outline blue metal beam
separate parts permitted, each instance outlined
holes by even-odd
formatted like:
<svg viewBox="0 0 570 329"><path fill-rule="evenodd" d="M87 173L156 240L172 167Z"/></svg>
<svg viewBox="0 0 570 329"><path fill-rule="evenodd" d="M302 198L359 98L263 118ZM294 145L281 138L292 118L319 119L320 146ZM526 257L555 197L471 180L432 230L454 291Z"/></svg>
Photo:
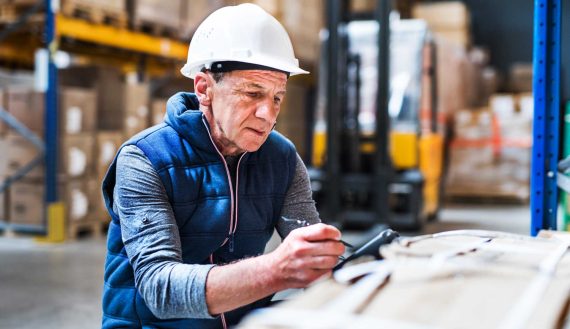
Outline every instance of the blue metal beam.
<svg viewBox="0 0 570 329"><path fill-rule="evenodd" d="M45 145L46 149L45 166L45 201L47 205L58 201L56 176L57 178L58 132L57 81L57 69L54 62L54 57L57 50L57 43L54 11L52 5L52 0L45 0L46 18L45 34L47 47L49 55L47 75L48 79L47 89L45 95Z"/></svg>
<svg viewBox="0 0 570 329"><path fill-rule="evenodd" d="M550 229L555 230L557 226L557 190L556 179L559 144L560 94L560 68L561 0L535 0L534 33L533 63L534 69L533 87L534 99L533 144L531 170L531 235L535 236L541 229Z"/></svg>

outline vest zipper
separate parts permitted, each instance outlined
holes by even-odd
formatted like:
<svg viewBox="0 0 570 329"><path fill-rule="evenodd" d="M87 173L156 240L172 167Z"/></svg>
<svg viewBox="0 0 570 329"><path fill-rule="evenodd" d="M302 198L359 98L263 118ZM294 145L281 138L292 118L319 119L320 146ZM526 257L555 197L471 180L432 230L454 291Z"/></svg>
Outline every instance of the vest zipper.
<svg viewBox="0 0 570 329"><path fill-rule="evenodd" d="M232 232L230 236L230 238L229 251L233 253L235 244L234 240L235 232L237 231L238 221L239 198L238 196L239 186L239 172L241 161L245 155L246 153L245 151L240 157L237 164L236 168L235 201L235 205L234 224Z"/></svg>
<svg viewBox="0 0 570 329"><path fill-rule="evenodd" d="M230 222L228 236L222 243L220 247L224 245L229 241L229 251L234 253L234 236L237 229L237 194L239 179L239 167L242 159L247 152L243 153L239 158L236 170L236 193L234 199L234 193L232 184L231 175L226 161L224 157L215 144L212 138L209 128L207 124L204 120L204 116L202 114L202 121L208 133L211 142L214 148L221 158L226 172L227 177L230 190L230 198L231 202L230 209ZM235 222L234 219L234 211L235 213Z"/></svg>

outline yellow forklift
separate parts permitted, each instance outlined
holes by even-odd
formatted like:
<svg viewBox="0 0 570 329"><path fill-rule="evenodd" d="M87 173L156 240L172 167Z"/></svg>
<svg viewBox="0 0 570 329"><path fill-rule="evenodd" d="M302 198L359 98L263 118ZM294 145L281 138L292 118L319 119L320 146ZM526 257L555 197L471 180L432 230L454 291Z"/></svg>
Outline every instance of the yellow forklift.
<svg viewBox="0 0 570 329"><path fill-rule="evenodd" d="M426 23L420 20L402 20L390 14L389 1L381 1L372 15L351 15L348 1L327 1L327 32L323 41L316 114L313 136L311 165L309 169L315 198L323 219L345 226L367 228L377 224L385 224L401 230L418 230L428 220L436 218L440 207L441 181L443 162L443 132L438 127L435 70L435 46L431 39Z"/></svg>

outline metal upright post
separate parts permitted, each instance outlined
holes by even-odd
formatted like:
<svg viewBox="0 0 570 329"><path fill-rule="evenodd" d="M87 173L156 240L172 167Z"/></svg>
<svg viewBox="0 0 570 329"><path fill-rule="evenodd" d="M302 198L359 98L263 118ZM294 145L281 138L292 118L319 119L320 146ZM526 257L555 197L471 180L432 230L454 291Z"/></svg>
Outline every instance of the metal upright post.
<svg viewBox="0 0 570 329"><path fill-rule="evenodd" d="M388 105L390 73L389 71L390 43L390 25L389 21L390 7L390 0L378 0L375 15L376 19L379 23L378 46L378 87L376 103L376 126L375 143L376 147L374 173L374 181L375 185L374 194L374 204L377 215L382 222L389 222L388 187L388 182L391 172L391 168L388 153L389 124Z"/></svg>
<svg viewBox="0 0 570 329"><path fill-rule="evenodd" d="M57 79L57 69L54 62L54 58L58 47L58 40L56 34L56 25L54 9L55 1L49 0L45 0L46 19L45 34L47 48L48 52L47 89L45 92L45 135L44 133L46 151L45 154L45 194L46 214L43 219L46 221L47 233L47 242L59 242L65 240L64 229L64 208L63 204L58 202L57 180L58 138L58 116L57 93L58 84Z"/></svg>
<svg viewBox="0 0 570 329"><path fill-rule="evenodd" d="M559 144L560 88L560 66L561 0L535 0L534 29L534 48L533 52L534 79L533 83L534 99L533 142L531 172L531 235L535 236L541 229L556 229L557 201L557 186L556 179Z"/></svg>
<svg viewBox="0 0 570 329"><path fill-rule="evenodd" d="M338 73L339 58L338 54L339 48L339 38L338 27L340 20L340 7L339 0L327 0L326 12L328 33L327 52L328 56L327 71L328 76L327 85L327 95L329 95L329 99L327 99L327 133L326 188L327 220L335 222L339 220L340 200L340 186L339 129L340 105Z"/></svg>

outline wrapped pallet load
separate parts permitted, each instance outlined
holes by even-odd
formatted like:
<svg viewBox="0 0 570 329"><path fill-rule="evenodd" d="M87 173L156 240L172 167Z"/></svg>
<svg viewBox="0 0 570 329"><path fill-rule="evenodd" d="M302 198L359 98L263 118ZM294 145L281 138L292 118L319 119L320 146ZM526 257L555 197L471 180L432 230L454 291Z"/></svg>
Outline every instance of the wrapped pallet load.
<svg viewBox="0 0 570 329"><path fill-rule="evenodd" d="M454 137L450 145L450 162L446 185L446 193L448 197L490 199L504 201L526 202L530 195L530 166L532 139L533 102L531 94L496 94L491 97L490 108L468 109L458 111L454 117Z"/></svg>
<svg viewBox="0 0 570 329"><path fill-rule="evenodd" d="M323 280L311 287L299 297L284 302L275 307L259 311L251 315L242 322L240 329L345 328L357 329L364 328L541 328L560 328L567 316L570 284L570 254L568 250L570 243L570 234L558 232L542 232L537 238L495 231L461 230L408 238L402 238L382 247L379 251L384 260L361 263L345 267L335 272L332 279Z"/></svg>

